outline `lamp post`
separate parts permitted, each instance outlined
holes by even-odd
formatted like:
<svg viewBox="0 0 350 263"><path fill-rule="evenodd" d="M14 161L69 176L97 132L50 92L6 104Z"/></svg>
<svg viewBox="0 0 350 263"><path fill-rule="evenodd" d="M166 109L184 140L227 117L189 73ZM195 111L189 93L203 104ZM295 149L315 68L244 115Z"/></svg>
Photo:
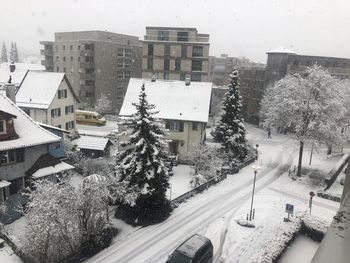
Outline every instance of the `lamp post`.
<svg viewBox="0 0 350 263"><path fill-rule="evenodd" d="M251 204L249 218L250 222L252 220L253 208L254 194L255 190L256 176L259 169L260 171L261 167L257 166L252 166L252 167L254 171L254 175L253 186L252 195Z"/></svg>
<svg viewBox="0 0 350 263"><path fill-rule="evenodd" d="M259 145L257 144L255 145L256 149L256 160L258 160L258 149Z"/></svg>

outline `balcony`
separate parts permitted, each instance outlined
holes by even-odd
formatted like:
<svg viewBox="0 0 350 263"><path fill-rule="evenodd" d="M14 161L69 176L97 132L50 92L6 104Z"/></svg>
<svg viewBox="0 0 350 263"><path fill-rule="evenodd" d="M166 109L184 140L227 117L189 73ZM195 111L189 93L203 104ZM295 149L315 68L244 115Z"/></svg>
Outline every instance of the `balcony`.
<svg viewBox="0 0 350 263"><path fill-rule="evenodd" d="M51 49L42 49L44 50L40 50L40 54L44 56L53 56L53 50Z"/></svg>
<svg viewBox="0 0 350 263"><path fill-rule="evenodd" d="M45 60L41 60L41 65L45 66L47 68L53 68L53 61L51 60L52 61Z"/></svg>
<svg viewBox="0 0 350 263"><path fill-rule="evenodd" d="M94 50L89 49L89 50L84 49L79 52L80 56L89 56L93 57L94 55Z"/></svg>
<svg viewBox="0 0 350 263"><path fill-rule="evenodd" d="M80 68L94 68L95 66L94 62L87 62L83 61L85 62L80 62Z"/></svg>
<svg viewBox="0 0 350 263"><path fill-rule="evenodd" d="M95 78L95 77L94 73L80 73L80 79L85 80L94 80Z"/></svg>

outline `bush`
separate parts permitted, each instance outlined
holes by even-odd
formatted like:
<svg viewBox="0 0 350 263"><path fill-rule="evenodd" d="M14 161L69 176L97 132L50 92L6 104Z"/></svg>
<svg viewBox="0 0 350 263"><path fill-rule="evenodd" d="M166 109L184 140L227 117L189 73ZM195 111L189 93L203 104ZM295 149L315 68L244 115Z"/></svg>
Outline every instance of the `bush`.
<svg viewBox="0 0 350 263"><path fill-rule="evenodd" d="M128 204L120 204L116 210L115 216L123 220L127 223L133 225L141 225L145 226L161 222L168 218L172 210L170 201L164 198L160 198L155 195L148 195L146 196L142 196L136 200L136 205L132 206Z"/></svg>

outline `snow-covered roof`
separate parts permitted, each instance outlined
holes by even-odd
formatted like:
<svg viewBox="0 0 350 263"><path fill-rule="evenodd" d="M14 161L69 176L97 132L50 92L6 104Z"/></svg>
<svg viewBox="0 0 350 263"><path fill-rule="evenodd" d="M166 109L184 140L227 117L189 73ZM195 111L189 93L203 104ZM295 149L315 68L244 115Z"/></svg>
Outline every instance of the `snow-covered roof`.
<svg viewBox="0 0 350 263"><path fill-rule="evenodd" d="M12 183L5 180L0 180L0 188L3 188L10 185Z"/></svg>
<svg viewBox="0 0 350 263"><path fill-rule="evenodd" d="M55 126L49 125L44 123L38 122L36 122L37 124L44 128L53 129L53 130L62 131L64 133L70 134L68 133L71 133L67 130L60 128L59 128Z"/></svg>
<svg viewBox="0 0 350 263"><path fill-rule="evenodd" d="M119 115L124 116L132 115L136 110L132 103L136 103L138 102L142 84L145 84L145 91L147 95L147 99L150 104L155 104L157 112L158 111L157 117L163 119L182 120L203 122L207 122L208 119L211 95L212 83L208 82L192 82L187 86L185 85L185 81L163 80L157 80L154 82L148 79L141 79L131 78L127 90L122 107L120 111Z"/></svg>
<svg viewBox="0 0 350 263"><path fill-rule="evenodd" d="M62 139L60 137L53 134L41 127L35 122L25 113L9 99L7 97L0 93L0 110L4 111L16 116L17 118L14 119L14 127L17 134L19 138L14 140L2 141L0 143L0 151L3 150L13 149L27 147L31 146L51 143L60 141Z"/></svg>
<svg viewBox="0 0 350 263"><path fill-rule="evenodd" d="M28 71L27 69L16 69L13 73L12 71L11 73L9 68L1 67L0 70L0 83L8 83L8 81L11 75L11 83L17 85L15 86L19 86L21 84L25 77Z"/></svg>
<svg viewBox="0 0 350 263"><path fill-rule="evenodd" d="M296 54L296 53L282 46L283 47L279 47L265 53L281 53L292 54Z"/></svg>
<svg viewBox="0 0 350 263"><path fill-rule="evenodd" d="M18 69L23 70L45 70L45 68L44 66L40 64L28 63L14 63L16 70ZM0 64L0 69L5 68L9 69L9 67L11 63L9 62L5 62Z"/></svg>
<svg viewBox="0 0 350 263"><path fill-rule="evenodd" d="M53 166L46 167L39 169L35 172L32 175L33 178L36 179L44 177L49 175L56 174L60 172L71 170L76 168L75 167L64 162L61 162Z"/></svg>
<svg viewBox="0 0 350 263"><path fill-rule="evenodd" d="M107 146L109 139L107 138L96 137L90 136L82 136L75 141L74 142L78 148L84 149L97 150L104 151Z"/></svg>
<svg viewBox="0 0 350 263"><path fill-rule="evenodd" d="M55 72L35 71L29 71L27 75L19 89L16 95L16 102L18 106L23 107L35 108L48 109L53 100L60 85L64 77L64 73Z"/></svg>

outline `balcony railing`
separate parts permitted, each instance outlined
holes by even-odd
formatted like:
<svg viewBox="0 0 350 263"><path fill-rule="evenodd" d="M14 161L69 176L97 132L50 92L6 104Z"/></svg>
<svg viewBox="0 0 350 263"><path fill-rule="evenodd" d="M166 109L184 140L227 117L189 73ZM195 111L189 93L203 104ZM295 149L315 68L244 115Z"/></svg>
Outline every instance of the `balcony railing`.
<svg viewBox="0 0 350 263"><path fill-rule="evenodd" d="M40 50L40 54L46 56L53 56L53 50L51 49L42 49L44 50Z"/></svg>
<svg viewBox="0 0 350 263"><path fill-rule="evenodd" d="M209 37L207 36L201 37L203 36L188 36L188 38L183 36L177 37L179 36L174 36L162 37L162 38L157 35L145 35L144 38L144 40L155 41L161 41L180 42L185 42L183 43L190 42L209 42Z"/></svg>

